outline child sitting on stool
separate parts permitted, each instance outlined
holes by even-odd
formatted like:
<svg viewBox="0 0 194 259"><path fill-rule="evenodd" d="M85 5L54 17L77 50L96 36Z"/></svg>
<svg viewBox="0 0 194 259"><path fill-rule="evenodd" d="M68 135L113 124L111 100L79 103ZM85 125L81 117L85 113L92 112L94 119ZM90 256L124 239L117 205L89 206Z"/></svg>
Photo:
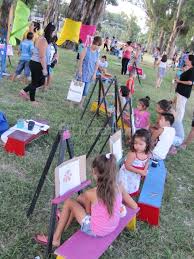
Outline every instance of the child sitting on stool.
<svg viewBox="0 0 194 259"><path fill-rule="evenodd" d="M152 155L153 153L153 159L158 160L164 160L166 157L173 143L175 136L175 130L172 126L172 125L174 122L174 115L170 113L161 113L160 119L159 122L160 129L158 131L158 137L157 135L158 141L156 145L153 150Z"/></svg>

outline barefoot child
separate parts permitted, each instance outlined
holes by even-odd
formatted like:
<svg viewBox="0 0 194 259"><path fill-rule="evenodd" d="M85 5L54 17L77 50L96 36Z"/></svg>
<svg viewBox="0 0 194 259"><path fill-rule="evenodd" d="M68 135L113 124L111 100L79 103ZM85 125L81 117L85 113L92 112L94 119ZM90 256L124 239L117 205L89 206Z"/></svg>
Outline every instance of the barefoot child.
<svg viewBox="0 0 194 259"><path fill-rule="evenodd" d="M132 138L131 145L131 149L128 154L126 160L121 168L119 172L119 181L124 185L125 189L131 196L136 196L139 192L139 188L140 184L141 176L146 176L148 167L150 153L151 147L151 140L149 131L145 129L141 129L136 131Z"/></svg>
<svg viewBox="0 0 194 259"><path fill-rule="evenodd" d="M79 196L78 196L77 200L71 199L66 200L64 204L63 209L61 213L60 219L56 228L53 239L53 246L59 247L63 231L67 229L74 217L81 226L81 231L90 236L97 237L105 236L113 232L117 227L119 223L121 216L122 201L128 206L136 210L137 204L126 192L121 185L117 185L116 180L117 174L116 157L112 154L107 154L105 155L100 155L93 160L92 167L92 173L94 178L97 183L96 187L87 191ZM46 244L47 242L47 237L39 235L37 235L36 239L39 243Z"/></svg>
<svg viewBox="0 0 194 259"><path fill-rule="evenodd" d="M156 88L160 88L162 82L164 77L165 77L167 69L167 55L163 55L161 60L157 63L158 67L158 71L156 84Z"/></svg>
<svg viewBox="0 0 194 259"><path fill-rule="evenodd" d="M27 39L23 40L20 45L19 48L20 59L14 75L12 76L12 80L14 81L16 77L20 75L24 69L24 74L26 81L29 80L30 75L30 71L29 64L32 54L34 48L34 44L32 40L33 40L33 34L32 32L28 32L27 35Z"/></svg>

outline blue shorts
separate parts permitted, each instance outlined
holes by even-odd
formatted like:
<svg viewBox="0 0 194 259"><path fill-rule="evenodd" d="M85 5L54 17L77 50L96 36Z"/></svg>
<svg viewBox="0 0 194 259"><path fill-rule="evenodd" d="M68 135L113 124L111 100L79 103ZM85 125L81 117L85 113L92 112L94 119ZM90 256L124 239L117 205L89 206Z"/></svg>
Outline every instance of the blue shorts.
<svg viewBox="0 0 194 259"><path fill-rule="evenodd" d="M25 77L29 77L30 75L29 61L20 60L16 69L15 73L16 75L20 75L24 69L24 73Z"/></svg>
<svg viewBox="0 0 194 259"><path fill-rule="evenodd" d="M86 215L83 219L81 225L81 231L88 235L96 237L96 235L92 232L91 227L91 217L90 215Z"/></svg>

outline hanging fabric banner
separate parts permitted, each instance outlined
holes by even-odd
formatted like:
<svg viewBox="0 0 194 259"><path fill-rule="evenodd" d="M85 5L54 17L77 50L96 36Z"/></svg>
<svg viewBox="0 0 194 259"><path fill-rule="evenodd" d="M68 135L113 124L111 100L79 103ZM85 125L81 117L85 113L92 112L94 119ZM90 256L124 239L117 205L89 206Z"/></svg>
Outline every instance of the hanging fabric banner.
<svg viewBox="0 0 194 259"><path fill-rule="evenodd" d="M57 45L61 45L67 40L78 43L79 39L80 30L81 26L82 23L77 21L71 20L73 19L66 18L62 29L60 35L60 36L57 42Z"/></svg>
<svg viewBox="0 0 194 259"><path fill-rule="evenodd" d="M10 42L12 45L16 45L16 38L20 40L22 40L24 34L29 24L28 20L30 15L30 10L28 6L23 2L20 0L17 3L15 11L15 15L13 25L12 32L10 36Z"/></svg>
<svg viewBox="0 0 194 259"><path fill-rule="evenodd" d="M85 43L86 43L88 36L94 36L94 35L96 31L96 25L86 25L82 24L80 32L80 37L84 44Z"/></svg>

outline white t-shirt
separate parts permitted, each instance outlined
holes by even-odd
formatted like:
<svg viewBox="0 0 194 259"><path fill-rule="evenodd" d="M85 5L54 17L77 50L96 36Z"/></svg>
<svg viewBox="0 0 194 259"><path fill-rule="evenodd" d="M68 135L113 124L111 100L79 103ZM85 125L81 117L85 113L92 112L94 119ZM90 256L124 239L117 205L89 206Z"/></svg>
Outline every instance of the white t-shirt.
<svg viewBox="0 0 194 259"><path fill-rule="evenodd" d="M163 127L164 131L162 133L159 137L159 140L155 147L153 151L153 156L155 156L161 159L161 160L165 159L168 153L171 146L172 146L175 135L175 129L171 127Z"/></svg>
<svg viewBox="0 0 194 259"><path fill-rule="evenodd" d="M108 66L108 62L106 60L105 62L99 61L99 67L103 68L107 68Z"/></svg>
<svg viewBox="0 0 194 259"><path fill-rule="evenodd" d="M167 66L167 62L164 62L160 61L159 68L165 68L165 70Z"/></svg>

